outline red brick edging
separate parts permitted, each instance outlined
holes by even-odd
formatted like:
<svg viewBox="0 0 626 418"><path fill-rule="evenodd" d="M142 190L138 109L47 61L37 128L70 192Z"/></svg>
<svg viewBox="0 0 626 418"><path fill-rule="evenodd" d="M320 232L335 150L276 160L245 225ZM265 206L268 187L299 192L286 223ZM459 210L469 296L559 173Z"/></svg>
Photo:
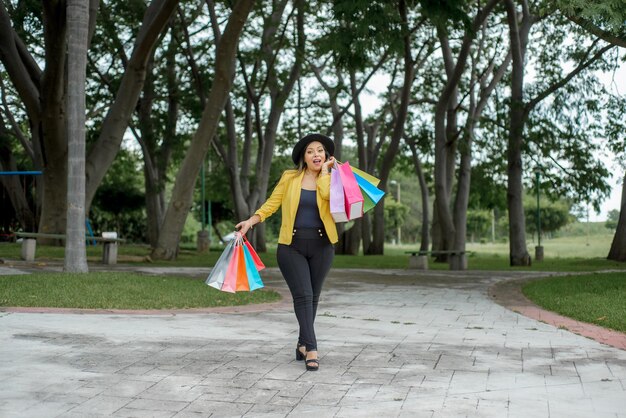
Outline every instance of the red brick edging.
<svg viewBox="0 0 626 418"><path fill-rule="evenodd" d="M522 278L524 279L505 280L492 285L489 289L489 295L499 304L515 312L528 317L557 327L564 328L572 332L592 339L599 342L619 349L626 350L626 334L621 332L601 327L596 325L575 320L541 308L524 296L521 290L523 284L541 278Z"/></svg>

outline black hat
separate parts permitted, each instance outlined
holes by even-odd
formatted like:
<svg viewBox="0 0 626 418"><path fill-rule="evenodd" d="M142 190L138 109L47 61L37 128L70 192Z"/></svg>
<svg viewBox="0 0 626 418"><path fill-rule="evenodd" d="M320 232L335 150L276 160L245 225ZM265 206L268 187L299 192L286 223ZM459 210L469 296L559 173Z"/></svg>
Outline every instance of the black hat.
<svg viewBox="0 0 626 418"><path fill-rule="evenodd" d="M335 147L334 143L331 138L322 134L309 134L300 139L295 145L292 152L292 159L294 164L298 164L302 154L308 144L312 142L317 141L321 143L324 147L327 152L332 156L334 153Z"/></svg>

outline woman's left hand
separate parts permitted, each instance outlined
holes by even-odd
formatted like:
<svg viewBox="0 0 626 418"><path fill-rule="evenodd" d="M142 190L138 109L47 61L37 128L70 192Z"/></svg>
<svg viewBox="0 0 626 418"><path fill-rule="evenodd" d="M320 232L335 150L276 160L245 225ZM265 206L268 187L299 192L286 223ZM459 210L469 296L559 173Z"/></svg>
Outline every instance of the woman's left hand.
<svg viewBox="0 0 626 418"><path fill-rule="evenodd" d="M333 167L335 162L335 158L332 156L330 156L328 160L323 164L322 169L328 171L330 167Z"/></svg>

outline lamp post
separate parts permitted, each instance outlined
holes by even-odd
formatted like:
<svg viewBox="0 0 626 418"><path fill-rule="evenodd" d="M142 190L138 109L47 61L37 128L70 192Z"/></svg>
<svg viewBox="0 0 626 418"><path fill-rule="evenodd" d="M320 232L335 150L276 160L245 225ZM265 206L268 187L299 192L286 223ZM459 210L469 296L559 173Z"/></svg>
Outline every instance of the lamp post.
<svg viewBox="0 0 626 418"><path fill-rule="evenodd" d="M536 200L537 204L536 215L536 227L538 240L538 244L535 248L535 261L543 261L544 257L544 250L541 244L541 230L540 207L540 181L541 167L537 167L535 170L536 184Z"/></svg>
<svg viewBox="0 0 626 418"><path fill-rule="evenodd" d="M398 181L393 180L389 183L393 186L396 185L396 200L399 205L401 202L401 189L400 182ZM397 244L400 245L401 243L401 225L397 225Z"/></svg>
<svg viewBox="0 0 626 418"><path fill-rule="evenodd" d="M200 231L197 232L197 251L201 253L205 253L209 251L210 245L209 233L206 229L206 220L205 197L205 166L204 161L201 167L201 203L202 201L201 216L202 218L201 223L202 227Z"/></svg>

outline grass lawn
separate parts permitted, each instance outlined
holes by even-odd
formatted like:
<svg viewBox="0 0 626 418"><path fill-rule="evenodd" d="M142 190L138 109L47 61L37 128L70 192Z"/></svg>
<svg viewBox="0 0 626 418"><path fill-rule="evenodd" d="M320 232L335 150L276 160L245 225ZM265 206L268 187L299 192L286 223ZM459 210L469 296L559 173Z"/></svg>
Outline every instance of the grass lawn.
<svg viewBox="0 0 626 418"><path fill-rule="evenodd" d="M523 286L523 292L527 297L540 306L568 317L620 331L626 333L626 273L617 272L613 273L597 273L545 279L531 282Z"/></svg>
<svg viewBox="0 0 626 418"><path fill-rule="evenodd" d="M101 308L156 309L225 306L276 300L280 297L272 292L258 291L251 293L225 294L207 286L201 280L176 277L154 277L123 273L90 273L88 277L59 274L42 274L30 276L0 276L0 306L41 306ZM602 270L624 270L610 280L594 280L593 285L580 285L578 291L595 289L595 297L570 297L570 289L557 286L562 279L545 280L544 302L538 295L535 303L568 316L606 326L612 322L613 313L604 312L610 306L619 306L619 299L615 299L615 282L621 283L621 300L625 301L624 280L618 281L618 276L626 277L626 264L605 260L613 236L608 234L562 238L543 241L545 256L544 262L534 262L531 267L509 267L508 244L468 244L468 265L470 270L591 272ZM209 253L200 254L193 248L183 246L176 261L148 260L149 248L144 245L125 245L118 247L119 263L176 267L213 267L223 249L214 246ZM337 255L332 268L405 269L408 265L409 255L404 252L417 249L417 245L385 245L385 255L357 256ZM62 263L65 248L37 245L36 263ZM20 259L20 243L0 243L0 259ZM268 244L268 252L259 254L266 266L276 267L275 245ZM88 261L95 263L100 262L102 247L88 246ZM429 268L433 270L449 270L448 264L435 263L430 259ZM528 250L534 256L534 243L528 243ZM622 301L621 318L626 318L625 305ZM575 316L576 312L589 312L585 318ZM547 306L542 303L561 303L562 307ZM614 329L625 330L623 323ZM601 275L590 275L585 277L601 278ZM528 297L534 300L534 295L530 292ZM583 310L582 305L590 305Z"/></svg>
<svg viewBox="0 0 626 418"><path fill-rule="evenodd" d="M219 291L205 284L203 280L181 277L148 276L134 273L93 272L85 274L44 273L0 276L0 306L84 308L95 309L178 309L244 305L254 303L274 302L280 299L280 295L273 291L261 290L232 294Z"/></svg>
<svg viewBox="0 0 626 418"><path fill-rule="evenodd" d="M531 267L509 267L508 244L504 243L492 244L469 244L467 249L472 253L468 255L468 269L474 270L565 271L593 271L611 269L626 269L626 263L622 263L606 260L610 243L609 236L592 236L591 240L595 239L593 246L587 248L584 237L561 238L547 241L545 246L545 259L541 262L534 262ZM213 246L210 252L202 254L189 247L180 249L178 258L173 261L152 260L147 262L146 256L150 253L146 245L131 245L127 244L118 246L118 263L179 267L212 267L220 256L222 248ZM405 252L417 249L417 245L403 244L405 245L385 245L385 255L352 256L336 255L332 268L407 269L409 256ZM37 245L36 262L40 263L53 262L63 262L64 248L60 247ZM20 259L21 243L0 243L0 258L9 259ZM259 254L266 266L276 267L276 244L268 244L268 252ZM101 259L102 247L98 246L87 246L88 262L98 263ZM435 263L431 257L428 267L433 270L449 270L447 263ZM528 247L530 254L534 257L534 245L529 242ZM553 254L563 254L558 257Z"/></svg>

